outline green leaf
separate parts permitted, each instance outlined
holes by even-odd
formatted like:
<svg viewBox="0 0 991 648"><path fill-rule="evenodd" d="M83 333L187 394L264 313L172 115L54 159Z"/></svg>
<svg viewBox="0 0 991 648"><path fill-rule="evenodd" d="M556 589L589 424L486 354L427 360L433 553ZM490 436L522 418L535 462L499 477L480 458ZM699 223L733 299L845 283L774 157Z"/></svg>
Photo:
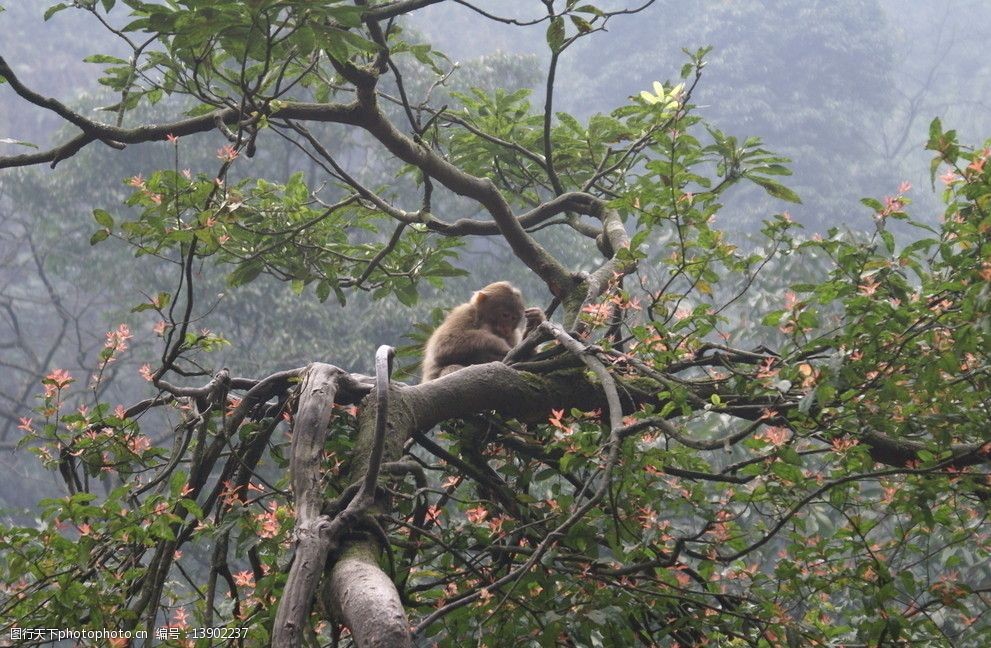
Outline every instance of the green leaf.
<svg viewBox="0 0 991 648"><path fill-rule="evenodd" d="M768 164L756 168L755 171L764 175L773 175L788 176L792 175L791 169L780 164Z"/></svg>
<svg viewBox="0 0 991 648"><path fill-rule="evenodd" d="M313 31L310 27L303 27L297 31L294 40L298 47L301 55L307 55L315 49L315 35Z"/></svg>
<svg viewBox="0 0 991 648"><path fill-rule="evenodd" d="M113 216L103 209L93 209L93 217L100 226L109 229L113 227L114 223Z"/></svg>
<svg viewBox="0 0 991 648"><path fill-rule="evenodd" d="M12 138L0 138L0 144L11 144L24 146L36 149L40 148L35 144L29 142L11 139ZM0 79L1 82L5 80Z"/></svg>
<svg viewBox="0 0 991 648"><path fill-rule="evenodd" d="M95 245L100 242L106 239L110 236L109 230L105 229L100 229L93 233L90 239L90 245Z"/></svg>
<svg viewBox="0 0 991 648"><path fill-rule="evenodd" d="M329 28L322 31L317 41L323 48L328 55L335 60L342 62L346 61L348 57L348 49L341 36L340 30Z"/></svg>
<svg viewBox="0 0 991 648"><path fill-rule="evenodd" d="M379 46L372 41L366 39L359 35L349 31L341 31L341 37L347 44L356 49L365 53L374 54L379 51Z"/></svg>
<svg viewBox="0 0 991 648"><path fill-rule="evenodd" d="M935 156L930 163L930 171L931 187L934 192L936 187L935 183L936 175L939 168L942 163L942 159L938 156Z"/></svg>
<svg viewBox="0 0 991 648"><path fill-rule="evenodd" d="M52 6L47 9L44 14L44 21L48 21L54 14L67 8L71 6L66 3L59 3Z"/></svg>
<svg viewBox="0 0 991 648"><path fill-rule="evenodd" d="M762 319L762 324L766 326L777 326L780 322L785 313L783 310L777 310L766 314Z"/></svg>
<svg viewBox="0 0 991 648"><path fill-rule="evenodd" d="M938 117L932 120L929 126L929 136L930 144L939 140L943 133L941 121Z"/></svg>
<svg viewBox="0 0 991 648"><path fill-rule="evenodd" d="M264 268L264 264L261 260L255 259L242 264L229 275L228 280L231 286L240 286L251 282L259 275Z"/></svg>
<svg viewBox="0 0 991 648"><path fill-rule="evenodd" d="M417 303L419 296L415 285L411 283L407 283L396 288L395 293L397 297L404 306L411 307Z"/></svg>
<svg viewBox="0 0 991 648"><path fill-rule="evenodd" d="M781 461L772 463L771 468L771 472L784 481L792 483L800 483L802 480L802 474L801 469L796 466Z"/></svg>
<svg viewBox="0 0 991 648"><path fill-rule="evenodd" d="M864 205L876 212L880 212L883 211L883 205L877 200L873 198L863 198L859 201Z"/></svg>
<svg viewBox="0 0 991 648"><path fill-rule="evenodd" d="M103 54L96 54L84 58L83 61L89 63L108 64L123 65L127 65L129 62L121 58Z"/></svg>
<svg viewBox="0 0 991 648"><path fill-rule="evenodd" d="M795 192L781 184L760 176L748 174L743 174L756 184L760 186L771 196L785 201L797 204L801 204L801 199Z"/></svg>
<svg viewBox="0 0 991 648"><path fill-rule="evenodd" d="M317 284L316 289L316 296L320 302L324 302L329 296L331 289L331 282L326 280L322 280Z"/></svg>
<svg viewBox="0 0 991 648"><path fill-rule="evenodd" d="M880 235L885 244L886 249L889 254L894 253L895 244L894 237L891 232L885 230L880 231Z"/></svg>
<svg viewBox="0 0 991 648"><path fill-rule="evenodd" d="M559 52L564 44L565 36L565 26L563 18L559 16L553 19L547 29L546 38L548 44L552 52Z"/></svg>
<svg viewBox="0 0 991 648"><path fill-rule="evenodd" d="M588 21L581 17L572 15L573 16L568 16L580 33L584 34L592 31L592 25Z"/></svg>
<svg viewBox="0 0 991 648"><path fill-rule="evenodd" d="M583 5L574 9L574 11L584 13L590 14L599 17L604 17L605 15L603 11L597 7L588 3L587 5Z"/></svg>
<svg viewBox="0 0 991 648"><path fill-rule="evenodd" d="M176 471L171 476L169 480L169 490L172 497L178 496L188 480L187 474L181 471Z"/></svg>
<svg viewBox="0 0 991 648"><path fill-rule="evenodd" d="M185 114L192 117L205 115L210 113L217 109L216 107L208 104L202 104L187 111Z"/></svg>

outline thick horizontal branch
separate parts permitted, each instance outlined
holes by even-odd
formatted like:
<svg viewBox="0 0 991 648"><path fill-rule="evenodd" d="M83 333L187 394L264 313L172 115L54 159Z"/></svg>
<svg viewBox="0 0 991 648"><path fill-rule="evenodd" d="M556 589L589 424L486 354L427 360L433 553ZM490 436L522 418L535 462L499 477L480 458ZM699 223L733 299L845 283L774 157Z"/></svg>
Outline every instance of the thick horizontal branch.
<svg viewBox="0 0 991 648"><path fill-rule="evenodd" d="M92 120L72 110L56 99L44 97L24 85L18 78L4 58L0 56L0 74L20 97L37 106L51 111L79 128L82 133L55 147L43 152L13 156L0 157L0 168L26 166L49 162L53 166L62 160L72 156L91 142L103 141L111 145L160 141L168 135L185 136L214 130L218 123L235 124L250 117L233 108L219 109L203 115L160 124L143 125L132 128L119 127ZM355 103L347 104L327 104L302 102L289 104L274 113L283 118L357 125L361 121L360 114L362 107Z"/></svg>
<svg viewBox="0 0 991 648"><path fill-rule="evenodd" d="M605 409L606 402L601 386L584 379L582 369L555 372L548 375L539 375L518 371L500 362L470 366L426 383L402 388L402 399L409 404L417 430L426 430L448 419L464 417L481 412L495 410L502 415L519 419L546 421L551 409L579 407L584 410ZM629 398L622 403L625 414L634 411L636 404Z"/></svg>

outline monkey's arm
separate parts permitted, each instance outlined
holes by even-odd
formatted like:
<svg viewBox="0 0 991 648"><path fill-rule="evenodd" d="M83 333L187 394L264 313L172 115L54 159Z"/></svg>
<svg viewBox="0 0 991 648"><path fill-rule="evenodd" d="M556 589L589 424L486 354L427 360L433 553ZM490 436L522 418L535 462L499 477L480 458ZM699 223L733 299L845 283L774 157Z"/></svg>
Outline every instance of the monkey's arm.
<svg viewBox="0 0 991 648"><path fill-rule="evenodd" d="M543 322L547 320L543 310L538 307L530 307L525 310L526 327L523 337L528 335Z"/></svg>
<svg viewBox="0 0 991 648"><path fill-rule="evenodd" d="M471 329L460 331L456 334L438 341L435 360L437 365L446 366L457 364L464 365L477 364L501 360L505 357L511 348L507 341L485 329Z"/></svg>
<svg viewBox="0 0 991 648"><path fill-rule="evenodd" d="M485 363L502 360L510 349L509 344L500 337L486 330L480 329L460 330L453 334L444 334L429 343L423 366L423 380L427 381L451 373L469 365Z"/></svg>

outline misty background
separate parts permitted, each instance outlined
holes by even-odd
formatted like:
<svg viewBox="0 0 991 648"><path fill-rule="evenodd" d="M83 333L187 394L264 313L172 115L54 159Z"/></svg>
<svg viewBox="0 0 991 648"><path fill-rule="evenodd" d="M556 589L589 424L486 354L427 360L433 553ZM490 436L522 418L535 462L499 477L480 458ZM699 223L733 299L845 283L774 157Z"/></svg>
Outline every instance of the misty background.
<svg viewBox="0 0 991 648"><path fill-rule="evenodd" d="M610 20L607 31L581 40L563 56L556 84L555 109L583 118L615 108L656 81L675 80L686 58L681 49L713 45L703 80L693 99L706 119L729 135L761 137L768 149L792 158L793 176L785 181L804 201L786 208L810 235L837 226L855 231L874 228L871 212L859 198L896 193L903 180L912 183L910 212L919 220L934 219L940 210L929 181L929 154L922 149L931 119L938 116L966 142L978 145L991 135L991 60L985 54L991 38L991 7L987 2L746 0L661 0L642 13ZM146 292L171 291L176 279L159 260L138 257L120 240L89 246L96 206L125 217L126 178L171 165L172 148L164 144L131 147L122 153L94 145L55 168L0 170L0 511L19 518L42 496L61 495L55 477L17 447L24 418L34 418L41 378L56 366L69 370L84 386L108 331L125 322L135 334L131 350L111 368L112 378L100 387L104 400L126 404L151 394L137 367L156 361L159 352L149 319L130 312ZM198 326L216 330L233 342L215 361L238 375L258 375L320 359L354 371L368 371L377 344L409 345L413 321L426 324L476 286L513 265L505 248L483 245L468 251L459 264L471 273L440 294L426 288L415 309L358 297L347 315L332 299L321 304L310 291L297 296L277 280L260 280L234 291L205 269L200 290L208 309ZM27 86L85 112L115 102L97 83L102 67L81 61L90 54L126 54L99 23L85 12L61 11L46 23L42 17L51 0L13 0L0 15L0 52ZM532 106L541 107L548 56L544 23L517 28L488 21L462 5L442 3L419 12L406 28L459 64L447 88L533 88ZM43 149L72 133L51 113L29 105L0 84L0 139L33 143ZM717 222L745 243L764 219L784 208L755 187L735 187ZM271 139L241 171L282 181L298 170L313 178L317 170L290 147ZM349 168L368 178L389 178L394 168L368 150L360 135L329 130ZM476 3L482 9L526 23L539 19L545 8L536 0L498 0ZM184 149L184 165L200 170L214 167L219 139ZM165 120L170 106L161 104L129 115L126 122ZM449 197L437 203L441 217L463 206ZM34 149L4 141L0 154L10 155ZM410 70L420 84L430 83L423 70Z"/></svg>

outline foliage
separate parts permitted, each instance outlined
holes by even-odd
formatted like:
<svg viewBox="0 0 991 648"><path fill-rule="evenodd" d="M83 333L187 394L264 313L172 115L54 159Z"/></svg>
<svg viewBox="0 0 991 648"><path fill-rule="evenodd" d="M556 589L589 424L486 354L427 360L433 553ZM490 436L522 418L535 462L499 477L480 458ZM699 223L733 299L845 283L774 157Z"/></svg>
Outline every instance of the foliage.
<svg viewBox="0 0 991 648"><path fill-rule="evenodd" d="M789 164L754 137L736 138L704 122L693 102L709 50L689 51L677 83L657 83L611 111L581 119L553 110L552 72L542 108L534 108L528 90L470 89L450 94L456 106L439 106L411 98L402 65L445 78L446 60L426 45L405 41L392 20L417 5L272 0L156 3L104 0L76 6L114 23L134 49L130 59L98 55L118 118L175 93L196 105L167 122L129 127L99 123L33 95L4 62L0 72L26 101L56 112L82 133L50 150L0 160L6 167L59 161L91 143L167 141L174 154L171 167L129 177L125 210L94 207L93 246L123 238L141 254L167 260L179 278L171 292L154 291L134 313L153 319L162 355L140 371L153 390L132 407L111 407L96 388L133 335L124 327L108 335L91 382L57 368L46 375L36 418L22 421L26 441L46 465L58 470L71 493L40 503L38 526L0 529L4 626L161 631L199 627L244 631L251 646L279 640L286 598L304 592L308 636L322 646L368 632L331 575L355 547L374 546L407 615L397 630L444 645L828 645L987 641L987 491L991 252L991 145L970 150L934 120L930 135L933 182L942 169L946 215L939 228L910 220L904 194L863 202L873 213L874 234L801 240L787 212L766 219L761 248L741 251L714 225L734 185L751 183L777 201L798 202L798 195L781 183ZM500 237L558 305L565 327L544 326L536 359L515 366L474 366L423 386L394 386L373 400L367 378L337 370L335 387L311 384L317 365L247 379L215 366L224 338L197 328L199 273L222 268L233 285L247 286L266 273L345 305L356 290L405 305L459 273L459 253L480 237ZM550 63L618 15L570 1L544 4ZM320 169L320 179L235 177L233 171L263 149L270 134L292 141ZM362 131L370 148L395 156L396 185L359 178L336 152L324 123ZM764 313L742 313L765 272L809 263L827 270L794 286ZM217 130L226 138L211 172L185 171L179 153L200 134ZM327 585L316 606L294 576L313 565ZM904 221L923 236L899 247L889 222ZM321 424L309 414L314 392L332 399ZM326 534L324 559L308 564L300 556ZM448 218L458 201L470 204L480 217ZM758 317L762 344L747 346L744 334Z"/></svg>
<svg viewBox="0 0 991 648"><path fill-rule="evenodd" d="M718 46L708 59L711 75L697 97L706 118L732 134L758 133L774 150L794 159L792 186L803 196L803 206L793 210L800 221L820 231L850 220L858 197L879 187L896 184L911 170L880 154L887 141L881 137L882 129L895 131L902 123L889 119L901 94L912 95L915 85L896 76L903 66L894 53L899 40L891 19L874 0L842 0L819 6L796 0L777 2L771 11L761 2L708 3L660 0L655 8L664 21L634 21L628 27L628 37L603 43L603 37L583 42L587 64L563 76L567 84L587 74L590 80L580 86L583 97L576 105L597 109L615 101L606 92L624 91L628 93L661 70L677 65L681 46L699 41ZM738 197L734 229L757 233L765 212L775 207L756 191ZM608 46L616 56L596 57L586 51ZM917 145L922 134L908 139Z"/></svg>

